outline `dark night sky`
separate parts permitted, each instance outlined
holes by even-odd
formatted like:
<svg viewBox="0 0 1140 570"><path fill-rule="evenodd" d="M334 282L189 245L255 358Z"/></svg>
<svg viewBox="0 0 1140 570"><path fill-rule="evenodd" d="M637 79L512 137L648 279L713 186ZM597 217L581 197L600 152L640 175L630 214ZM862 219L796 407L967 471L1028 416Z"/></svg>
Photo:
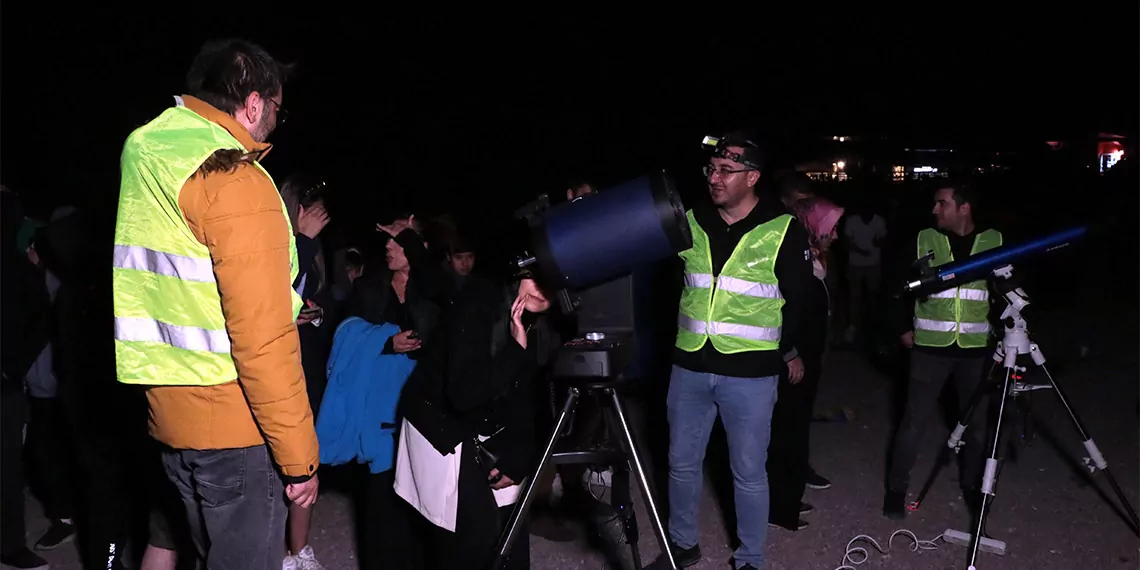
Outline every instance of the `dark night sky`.
<svg viewBox="0 0 1140 570"><path fill-rule="evenodd" d="M171 104L195 51L208 36L238 35L262 44L276 56L300 63L301 74L284 94L291 119L276 135L267 167L279 178L300 167L330 180L344 207L342 219L365 223L379 206L403 203L407 195L438 197L441 191L467 208L488 199L512 208L541 192L558 190L564 177L579 174L613 182L661 165L697 169L699 137L708 131L743 123L759 127L774 143L824 134L875 132L942 139L994 141L1113 130L1135 134L1138 118L1136 5L1115 13L1098 4L1087 12L994 14L992 10L953 18L933 11L804 19L768 20L730 35L727 31L748 15L702 10L689 19L702 24L674 27L595 16L600 22L569 24L561 17L527 15L544 26L496 24L442 23L442 8L425 20L372 11L342 15L291 12L276 3L273 8L232 7L232 23L213 15L185 16L151 14L131 17L94 12L26 14L9 8L4 17L2 163L4 184L49 203L71 196L88 203L112 202L117 188L117 158L124 136Z"/></svg>

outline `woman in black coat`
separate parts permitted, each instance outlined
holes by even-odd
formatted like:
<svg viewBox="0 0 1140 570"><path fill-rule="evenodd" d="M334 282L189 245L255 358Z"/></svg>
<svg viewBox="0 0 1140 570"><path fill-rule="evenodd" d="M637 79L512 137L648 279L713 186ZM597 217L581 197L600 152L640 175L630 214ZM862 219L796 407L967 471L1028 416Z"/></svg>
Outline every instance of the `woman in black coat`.
<svg viewBox="0 0 1140 570"><path fill-rule="evenodd" d="M449 284L442 266L431 257L414 216L401 216L391 223L377 226L377 230L388 236L384 259L366 263L362 275L354 281L352 291L343 311L344 317L359 317L373 324L391 323L400 327L401 332L389 338L385 345L375 349L385 354L400 353L415 361L421 357L423 341L433 334ZM364 485L360 521L360 567L364 570L379 568L397 570L416 568L420 559L418 538L410 529L409 508L394 495L394 468L378 473L367 473Z"/></svg>
<svg viewBox="0 0 1140 570"><path fill-rule="evenodd" d="M523 279L508 291L489 285L464 288L450 299L435 331L425 343L420 360L404 388L401 403L404 416L396 467L395 491L427 520L428 568L484 568L493 560L495 547L524 479L530 476L535 457L534 415L535 411L534 382L538 376L542 327L531 327L534 314L545 312L551 304L531 279ZM529 568L529 542L524 531L514 546L509 568Z"/></svg>

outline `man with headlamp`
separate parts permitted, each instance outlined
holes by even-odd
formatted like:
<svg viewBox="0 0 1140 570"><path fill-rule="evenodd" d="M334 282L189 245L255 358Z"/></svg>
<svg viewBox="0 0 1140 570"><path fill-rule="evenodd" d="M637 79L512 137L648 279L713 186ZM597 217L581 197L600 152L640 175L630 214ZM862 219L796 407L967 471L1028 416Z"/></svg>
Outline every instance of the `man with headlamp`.
<svg viewBox="0 0 1140 570"><path fill-rule="evenodd" d="M791 218L775 196L757 196L755 189L764 163L759 146L742 133L724 137L706 137L704 144L714 153L705 169L711 203L701 203L686 213L693 236L693 247L679 254L684 263L684 285L679 306L678 327L667 406L670 429L669 469L670 546L679 568L700 562L698 514L703 481L702 464L710 433L718 412L726 431L735 490L740 547L734 553L735 568L762 569L769 511L769 494L766 458L779 375L787 373L790 383L802 380L804 367L795 347L802 293L814 278L806 231Z"/></svg>

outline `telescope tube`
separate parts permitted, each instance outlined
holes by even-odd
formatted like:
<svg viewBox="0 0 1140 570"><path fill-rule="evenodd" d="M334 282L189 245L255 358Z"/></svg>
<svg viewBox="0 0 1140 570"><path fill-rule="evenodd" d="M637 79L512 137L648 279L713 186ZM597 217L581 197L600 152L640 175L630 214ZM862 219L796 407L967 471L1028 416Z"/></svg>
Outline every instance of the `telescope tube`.
<svg viewBox="0 0 1140 570"><path fill-rule="evenodd" d="M531 228L534 255L539 279L549 286L570 291L578 291L607 281L685 250L692 246L692 237L683 206L670 177L662 170L548 210Z"/></svg>
<svg viewBox="0 0 1140 570"><path fill-rule="evenodd" d="M1016 245L1005 245L973 256L968 259L932 268L933 273L905 284L904 289L908 293L934 286L946 287L949 283L973 280L983 274L989 273L996 269L1039 253L1045 253L1067 246L1087 234L1087 226L1078 226Z"/></svg>

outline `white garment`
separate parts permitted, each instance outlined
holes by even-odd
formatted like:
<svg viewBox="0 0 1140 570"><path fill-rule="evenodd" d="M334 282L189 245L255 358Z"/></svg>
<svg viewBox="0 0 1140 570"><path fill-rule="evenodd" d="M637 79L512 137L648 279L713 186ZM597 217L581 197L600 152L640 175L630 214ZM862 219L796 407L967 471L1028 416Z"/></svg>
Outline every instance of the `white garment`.
<svg viewBox="0 0 1140 570"><path fill-rule="evenodd" d="M881 264L881 248L875 244L876 238L882 238L886 236L887 230L885 222L881 216L874 214L869 222L865 222L862 216L858 215L848 216L844 230L845 236L850 240L852 245L870 252L866 254L856 251L855 247L849 248L848 265L863 267L874 266Z"/></svg>
<svg viewBox="0 0 1140 570"><path fill-rule="evenodd" d="M463 443L458 444L452 453L443 456L406 418L402 423L396 461L394 488L397 494L423 515L429 522L454 533L459 496L458 481ZM493 491L498 507L510 505L516 502L521 490L521 483Z"/></svg>

